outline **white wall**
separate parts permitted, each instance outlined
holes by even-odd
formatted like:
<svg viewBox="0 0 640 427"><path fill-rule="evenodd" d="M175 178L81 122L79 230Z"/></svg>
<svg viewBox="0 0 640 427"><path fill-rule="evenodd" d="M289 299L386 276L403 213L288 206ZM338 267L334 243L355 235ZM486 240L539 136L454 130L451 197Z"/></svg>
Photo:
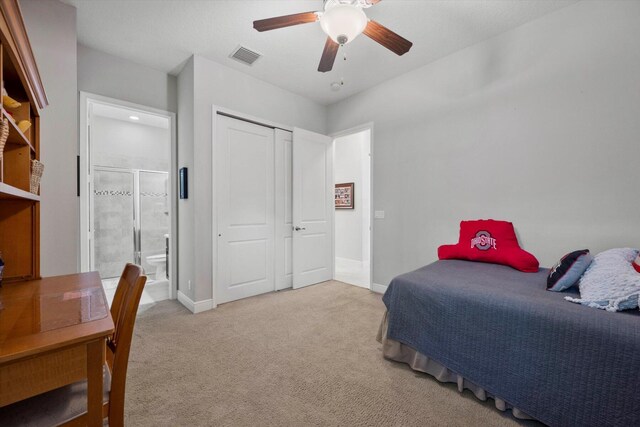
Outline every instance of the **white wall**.
<svg viewBox="0 0 640 427"><path fill-rule="evenodd" d="M192 56L187 62L177 79L178 99L177 129L178 137L178 168L186 167L188 171L188 199L178 199L178 249L177 253L178 261L178 290L193 299L193 289L188 282L193 279L195 270L194 253L195 249L194 242L195 233L194 228L193 176L194 150L194 67Z"/></svg>
<svg viewBox="0 0 640 427"><path fill-rule="evenodd" d="M169 171L171 135L169 129L94 115L91 120L92 130L92 159L94 165L160 171Z"/></svg>
<svg viewBox="0 0 640 427"><path fill-rule="evenodd" d="M177 112L177 81L176 77L88 47L78 43L77 49L78 55L78 90L109 97L159 109L172 112Z"/></svg>
<svg viewBox="0 0 640 427"><path fill-rule="evenodd" d="M78 249L79 245L78 204L76 182L76 159L78 139L77 114L76 8L58 2L43 0L20 1L23 16L31 44L50 105L41 112L41 160L45 166L41 187L41 241L40 254L42 276L49 276L78 272Z"/></svg>
<svg viewBox="0 0 640 427"><path fill-rule="evenodd" d="M370 219L369 198L369 172L368 163L370 130L361 132L334 139L334 174L335 184L354 182L354 209L335 209L335 257L361 262L369 262L369 238L368 227Z"/></svg>
<svg viewBox="0 0 640 427"><path fill-rule="evenodd" d="M193 124L193 151L182 144L190 144L188 140L180 140L179 167L189 165L190 193L189 200L180 201L180 218L184 213L190 224L180 228L180 246L191 246L186 252L180 254L180 290L195 302L212 299L213 270L212 235L216 221L212 206L213 187L212 182L212 104L246 114L286 125L295 126L322 133L326 130L326 108L303 97L199 56L194 56L183 69L178 79L180 102L193 102L192 118L188 107L179 116L179 128ZM193 285L190 291L186 282L190 280ZM193 96L188 92L193 84Z"/></svg>
<svg viewBox="0 0 640 427"><path fill-rule="evenodd" d="M524 248L537 256L543 266L549 266L570 250L588 248L596 252L615 246L638 246L640 241L640 200L637 196L637 184L640 180L640 24L640 2L585 0L401 76L329 107L329 132L335 132L374 120L374 209L387 211L385 220L376 220L374 231L374 283L386 284L396 275L435 261L439 244L457 242L459 220L481 218L513 220Z"/></svg>

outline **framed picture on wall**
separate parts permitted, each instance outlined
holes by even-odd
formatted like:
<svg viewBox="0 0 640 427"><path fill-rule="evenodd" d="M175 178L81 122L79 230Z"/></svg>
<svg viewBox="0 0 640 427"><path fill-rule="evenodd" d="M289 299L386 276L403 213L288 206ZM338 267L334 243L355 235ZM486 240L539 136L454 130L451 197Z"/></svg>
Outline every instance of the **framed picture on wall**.
<svg viewBox="0 0 640 427"><path fill-rule="evenodd" d="M343 183L339 184L335 184L335 209L354 209L354 183Z"/></svg>

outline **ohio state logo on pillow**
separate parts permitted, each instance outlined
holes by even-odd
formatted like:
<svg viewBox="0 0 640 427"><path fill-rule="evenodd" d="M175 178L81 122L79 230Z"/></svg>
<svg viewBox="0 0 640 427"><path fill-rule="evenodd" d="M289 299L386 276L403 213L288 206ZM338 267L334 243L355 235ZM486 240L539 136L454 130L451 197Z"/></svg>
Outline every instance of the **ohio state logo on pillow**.
<svg viewBox="0 0 640 427"><path fill-rule="evenodd" d="M640 253L638 256L632 264L632 265L637 272L640 273Z"/></svg>
<svg viewBox="0 0 640 427"><path fill-rule="evenodd" d="M496 249L496 239L492 238L490 233L486 231L478 231L475 236L475 237L471 239L471 248L475 247L478 249L483 250Z"/></svg>
<svg viewBox="0 0 640 427"><path fill-rule="evenodd" d="M461 221L459 240L456 245L443 245L438 248L439 259L458 259L507 265L524 272L538 272L539 261L531 254L520 248L512 222L491 220L476 220L474 221Z"/></svg>

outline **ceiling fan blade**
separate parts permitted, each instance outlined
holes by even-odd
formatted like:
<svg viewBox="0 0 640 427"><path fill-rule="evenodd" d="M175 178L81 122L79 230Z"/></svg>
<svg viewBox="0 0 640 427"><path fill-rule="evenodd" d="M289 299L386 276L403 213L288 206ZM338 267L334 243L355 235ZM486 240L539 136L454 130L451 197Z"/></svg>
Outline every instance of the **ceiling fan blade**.
<svg viewBox="0 0 640 427"><path fill-rule="evenodd" d="M412 46L412 42L409 41L390 30L378 23L372 20L370 20L362 33L398 55L402 55L409 51Z"/></svg>
<svg viewBox="0 0 640 427"><path fill-rule="evenodd" d="M306 12L276 17L259 20L254 21L253 26L258 32L266 31L297 25L308 23L315 22L319 19L316 12Z"/></svg>
<svg viewBox="0 0 640 427"><path fill-rule="evenodd" d="M322 72L326 72L332 70L338 50L339 44L335 42L328 36L326 41L322 56L319 64L318 71Z"/></svg>

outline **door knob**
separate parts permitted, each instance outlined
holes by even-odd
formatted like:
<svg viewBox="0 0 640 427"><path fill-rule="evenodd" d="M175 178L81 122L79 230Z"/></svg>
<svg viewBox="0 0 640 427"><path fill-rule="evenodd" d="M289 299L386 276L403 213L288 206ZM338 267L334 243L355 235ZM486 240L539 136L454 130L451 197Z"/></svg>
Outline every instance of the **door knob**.
<svg viewBox="0 0 640 427"><path fill-rule="evenodd" d="M296 231L306 230L307 229L303 227L299 227L297 226L293 229Z"/></svg>

